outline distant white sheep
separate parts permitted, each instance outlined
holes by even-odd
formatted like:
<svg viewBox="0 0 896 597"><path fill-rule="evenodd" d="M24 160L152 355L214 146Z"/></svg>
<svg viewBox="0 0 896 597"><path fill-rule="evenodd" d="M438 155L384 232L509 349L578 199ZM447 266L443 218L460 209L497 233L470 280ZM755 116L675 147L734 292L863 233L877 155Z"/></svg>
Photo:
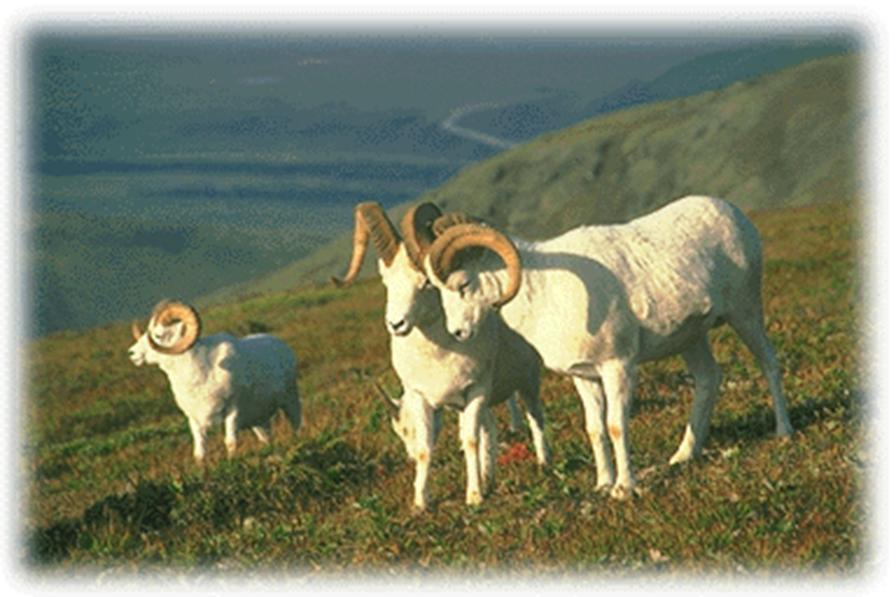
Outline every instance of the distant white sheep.
<svg viewBox="0 0 896 597"><path fill-rule="evenodd" d="M429 278L440 290L448 330L459 340L469 340L497 308L506 323L537 349L549 369L571 376L580 395L595 458L598 489L612 486L611 495L622 500L636 487L629 462L628 415L635 384L636 364L681 353L696 383L695 399L685 434L670 463L684 462L696 456L704 443L722 375L706 337L710 328L728 322L758 360L772 392L778 436L788 436L792 433L775 353L764 329L761 289L762 265L761 239L756 229L736 207L720 199L691 196L676 201L659 210L623 225L579 227L550 240L535 242L512 240L494 228L461 223L444 232L432 245L424 263ZM615 481L607 449L608 428L617 468ZM461 252L470 246L490 249L475 258Z"/></svg>
<svg viewBox="0 0 896 597"><path fill-rule="evenodd" d="M539 395L541 361L536 351L505 326L498 316L490 317L481 323L489 331L470 342L460 342L447 333L438 293L428 282L422 268L422 253L434 237L433 229L442 213L432 204L421 204L409 211L401 223L403 239L377 203L362 203L357 206L353 254L345 279L333 279L339 286L351 283L359 272L368 241L372 241L377 252L379 272L387 292L385 316L386 326L391 335L391 363L403 386L403 396L397 401L384 394L392 419L393 429L403 441L409 456L416 464L414 506L424 510L429 502L428 482L432 451L438 430L439 410L446 406L460 408L460 438L466 461L467 479L466 503L479 504L492 479L495 457L494 420L489 407L517 395L521 398L531 431L539 464L546 466L549 456L543 433L543 412Z"/></svg>
<svg viewBox="0 0 896 597"><path fill-rule="evenodd" d="M184 303L165 300L154 308L145 333L140 331L136 323L131 326L135 342L129 349L129 356L134 365L155 364L166 373L177 405L188 419L194 443L193 456L200 464L206 453L206 438L210 427L223 419L225 430L225 445L229 457L236 451L238 430L250 428L264 444L271 440L271 419L280 408L284 411L294 431L298 431L301 424L301 406L296 383L296 359L291 349L279 339L267 334L255 334L239 339L225 333L201 338L201 321L195 309Z"/></svg>

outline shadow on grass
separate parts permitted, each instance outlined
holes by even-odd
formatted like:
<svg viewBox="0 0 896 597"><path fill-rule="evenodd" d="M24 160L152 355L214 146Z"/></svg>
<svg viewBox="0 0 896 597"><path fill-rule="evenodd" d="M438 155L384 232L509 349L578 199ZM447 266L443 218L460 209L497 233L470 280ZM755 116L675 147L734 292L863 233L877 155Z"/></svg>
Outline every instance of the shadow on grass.
<svg viewBox="0 0 896 597"><path fill-rule="evenodd" d="M854 387L846 391L832 392L823 397L806 397L799 401L788 405L790 418L795 432L801 431L815 423L836 418L845 421L852 421L859 416L860 406L859 398L860 394ZM745 415L739 416L735 419L726 419L712 426L710 437L726 443L741 440L759 440L773 434L775 429L775 416L770 404L757 404Z"/></svg>
<svg viewBox="0 0 896 597"><path fill-rule="evenodd" d="M69 557L74 551L110 553L116 557L141 556L147 536L171 544L224 531L240 529L247 518L274 512L289 516L299 510L331 507L349 491L371 484L375 479L378 466L371 456L361 453L341 438L326 433L317 438L300 443L282 457L256 461L241 458L221 462L206 471L177 478L154 480L141 479L127 492L102 498L87 508L79 518L63 520L30 532L27 539L27 556L33 565L50 565Z"/></svg>

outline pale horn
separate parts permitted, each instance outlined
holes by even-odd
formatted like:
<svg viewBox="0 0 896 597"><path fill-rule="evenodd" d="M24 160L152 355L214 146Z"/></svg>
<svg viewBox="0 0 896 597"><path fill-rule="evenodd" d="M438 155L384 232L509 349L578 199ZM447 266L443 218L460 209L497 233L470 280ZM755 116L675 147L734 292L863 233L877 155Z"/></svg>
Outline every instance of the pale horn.
<svg viewBox="0 0 896 597"><path fill-rule="evenodd" d="M347 273L342 279L331 277L333 283L340 287L350 285L357 276L361 268L365 254L368 240L372 241L379 257L387 265L391 264L397 251L400 240L398 233L380 205L374 202L365 202L357 205L355 209L355 226L353 240L353 252Z"/></svg>

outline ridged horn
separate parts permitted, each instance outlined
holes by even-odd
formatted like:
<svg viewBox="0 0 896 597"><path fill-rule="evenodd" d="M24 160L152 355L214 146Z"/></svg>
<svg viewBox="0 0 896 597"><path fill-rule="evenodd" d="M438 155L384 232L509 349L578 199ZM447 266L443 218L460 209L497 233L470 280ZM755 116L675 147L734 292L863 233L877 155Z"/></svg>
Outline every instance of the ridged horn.
<svg viewBox="0 0 896 597"><path fill-rule="evenodd" d="M366 250L368 240L372 241L379 258L383 260L386 265L391 265L397 251L400 240L398 233L380 205L375 202L364 202L357 205L355 209L355 226L353 240L353 252L347 273L342 279L331 277L332 282L341 287L351 284L359 273Z"/></svg>
<svg viewBox="0 0 896 597"><path fill-rule="evenodd" d="M400 406L400 401L396 400L389 396L387 392L375 381L372 382L382 400L387 407L388 412L392 418L396 418L399 416Z"/></svg>
<svg viewBox="0 0 896 597"><path fill-rule="evenodd" d="M433 232L436 237L440 236L448 229L456 225L469 223L473 223L481 225L487 225L480 219L462 212L449 212L436 219L432 227Z"/></svg>
<svg viewBox="0 0 896 597"><path fill-rule="evenodd" d="M400 229L408 255L414 265L419 271L423 272L423 257L436 237L433 231L433 224L442 214L441 210L433 203L427 202L412 207L405 215L400 224Z"/></svg>
<svg viewBox="0 0 896 597"><path fill-rule="evenodd" d="M192 347L201 335L201 320L194 307L179 301L166 300L159 303L154 309L149 322L149 331L156 325L170 325L178 321L185 323L185 333L173 346L162 346L155 341L151 333L147 333L147 338L150 345L154 350L163 354L174 355L182 353Z"/></svg>
<svg viewBox="0 0 896 597"><path fill-rule="evenodd" d="M504 263L508 271L508 283L501 296L492 306L499 308L514 298L520 288L522 279L522 267L519 254L515 246L507 236L495 229L480 223L463 223L452 226L439 236L430 248L429 258L433 272L440 281L444 282L447 277L456 267L455 262L458 255L464 248L481 247L496 253Z"/></svg>

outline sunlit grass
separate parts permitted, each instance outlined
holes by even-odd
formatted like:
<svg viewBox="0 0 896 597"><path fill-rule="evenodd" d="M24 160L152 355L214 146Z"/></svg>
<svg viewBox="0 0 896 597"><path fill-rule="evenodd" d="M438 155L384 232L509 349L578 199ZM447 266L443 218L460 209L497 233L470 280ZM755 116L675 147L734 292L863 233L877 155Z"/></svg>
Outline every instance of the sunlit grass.
<svg viewBox="0 0 896 597"><path fill-rule="evenodd" d="M542 475L532 460L514 458L498 469L496 487L480 509L465 507L462 456L456 446L456 416L449 415L434 456L431 512L416 516L411 509L413 471L369 383L372 376L397 389L388 356L388 338L382 323L383 289L375 279L342 291L330 287L255 296L202 311L207 333L268 331L284 338L297 353L305 421L298 437L278 418L273 447L262 448L250 433L242 434L237 458L226 461L220 428L211 437L210 464L202 471L192 463L187 423L174 404L163 373L153 368L134 368L125 356L131 338L126 323L40 339L29 347L30 382L26 460L30 473L26 528L28 563L39 569L111 567L117 570L195 569L304 572L372 569L398 572L512 570L514 574L655 571L734 573L824 571L844 574L861 568L869 513L863 496L867 459L863 418L867 389L861 385L859 271L855 204L845 203L752 213L766 241L765 303L768 328L779 355L796 435L790 442L774 438L774 420L765 383L745 347L725 328L713 333L713 347L725 374L704 457L675 469L665 464L681 437L691 401L690 381L679 358L642 366L632 425L632 454L643 494L623 504L593 493L594 471L578 399L569 380L546 372L542 389L555 467ZM508 434L506 409L498 409L502 454L528 437Z"/></svg>

